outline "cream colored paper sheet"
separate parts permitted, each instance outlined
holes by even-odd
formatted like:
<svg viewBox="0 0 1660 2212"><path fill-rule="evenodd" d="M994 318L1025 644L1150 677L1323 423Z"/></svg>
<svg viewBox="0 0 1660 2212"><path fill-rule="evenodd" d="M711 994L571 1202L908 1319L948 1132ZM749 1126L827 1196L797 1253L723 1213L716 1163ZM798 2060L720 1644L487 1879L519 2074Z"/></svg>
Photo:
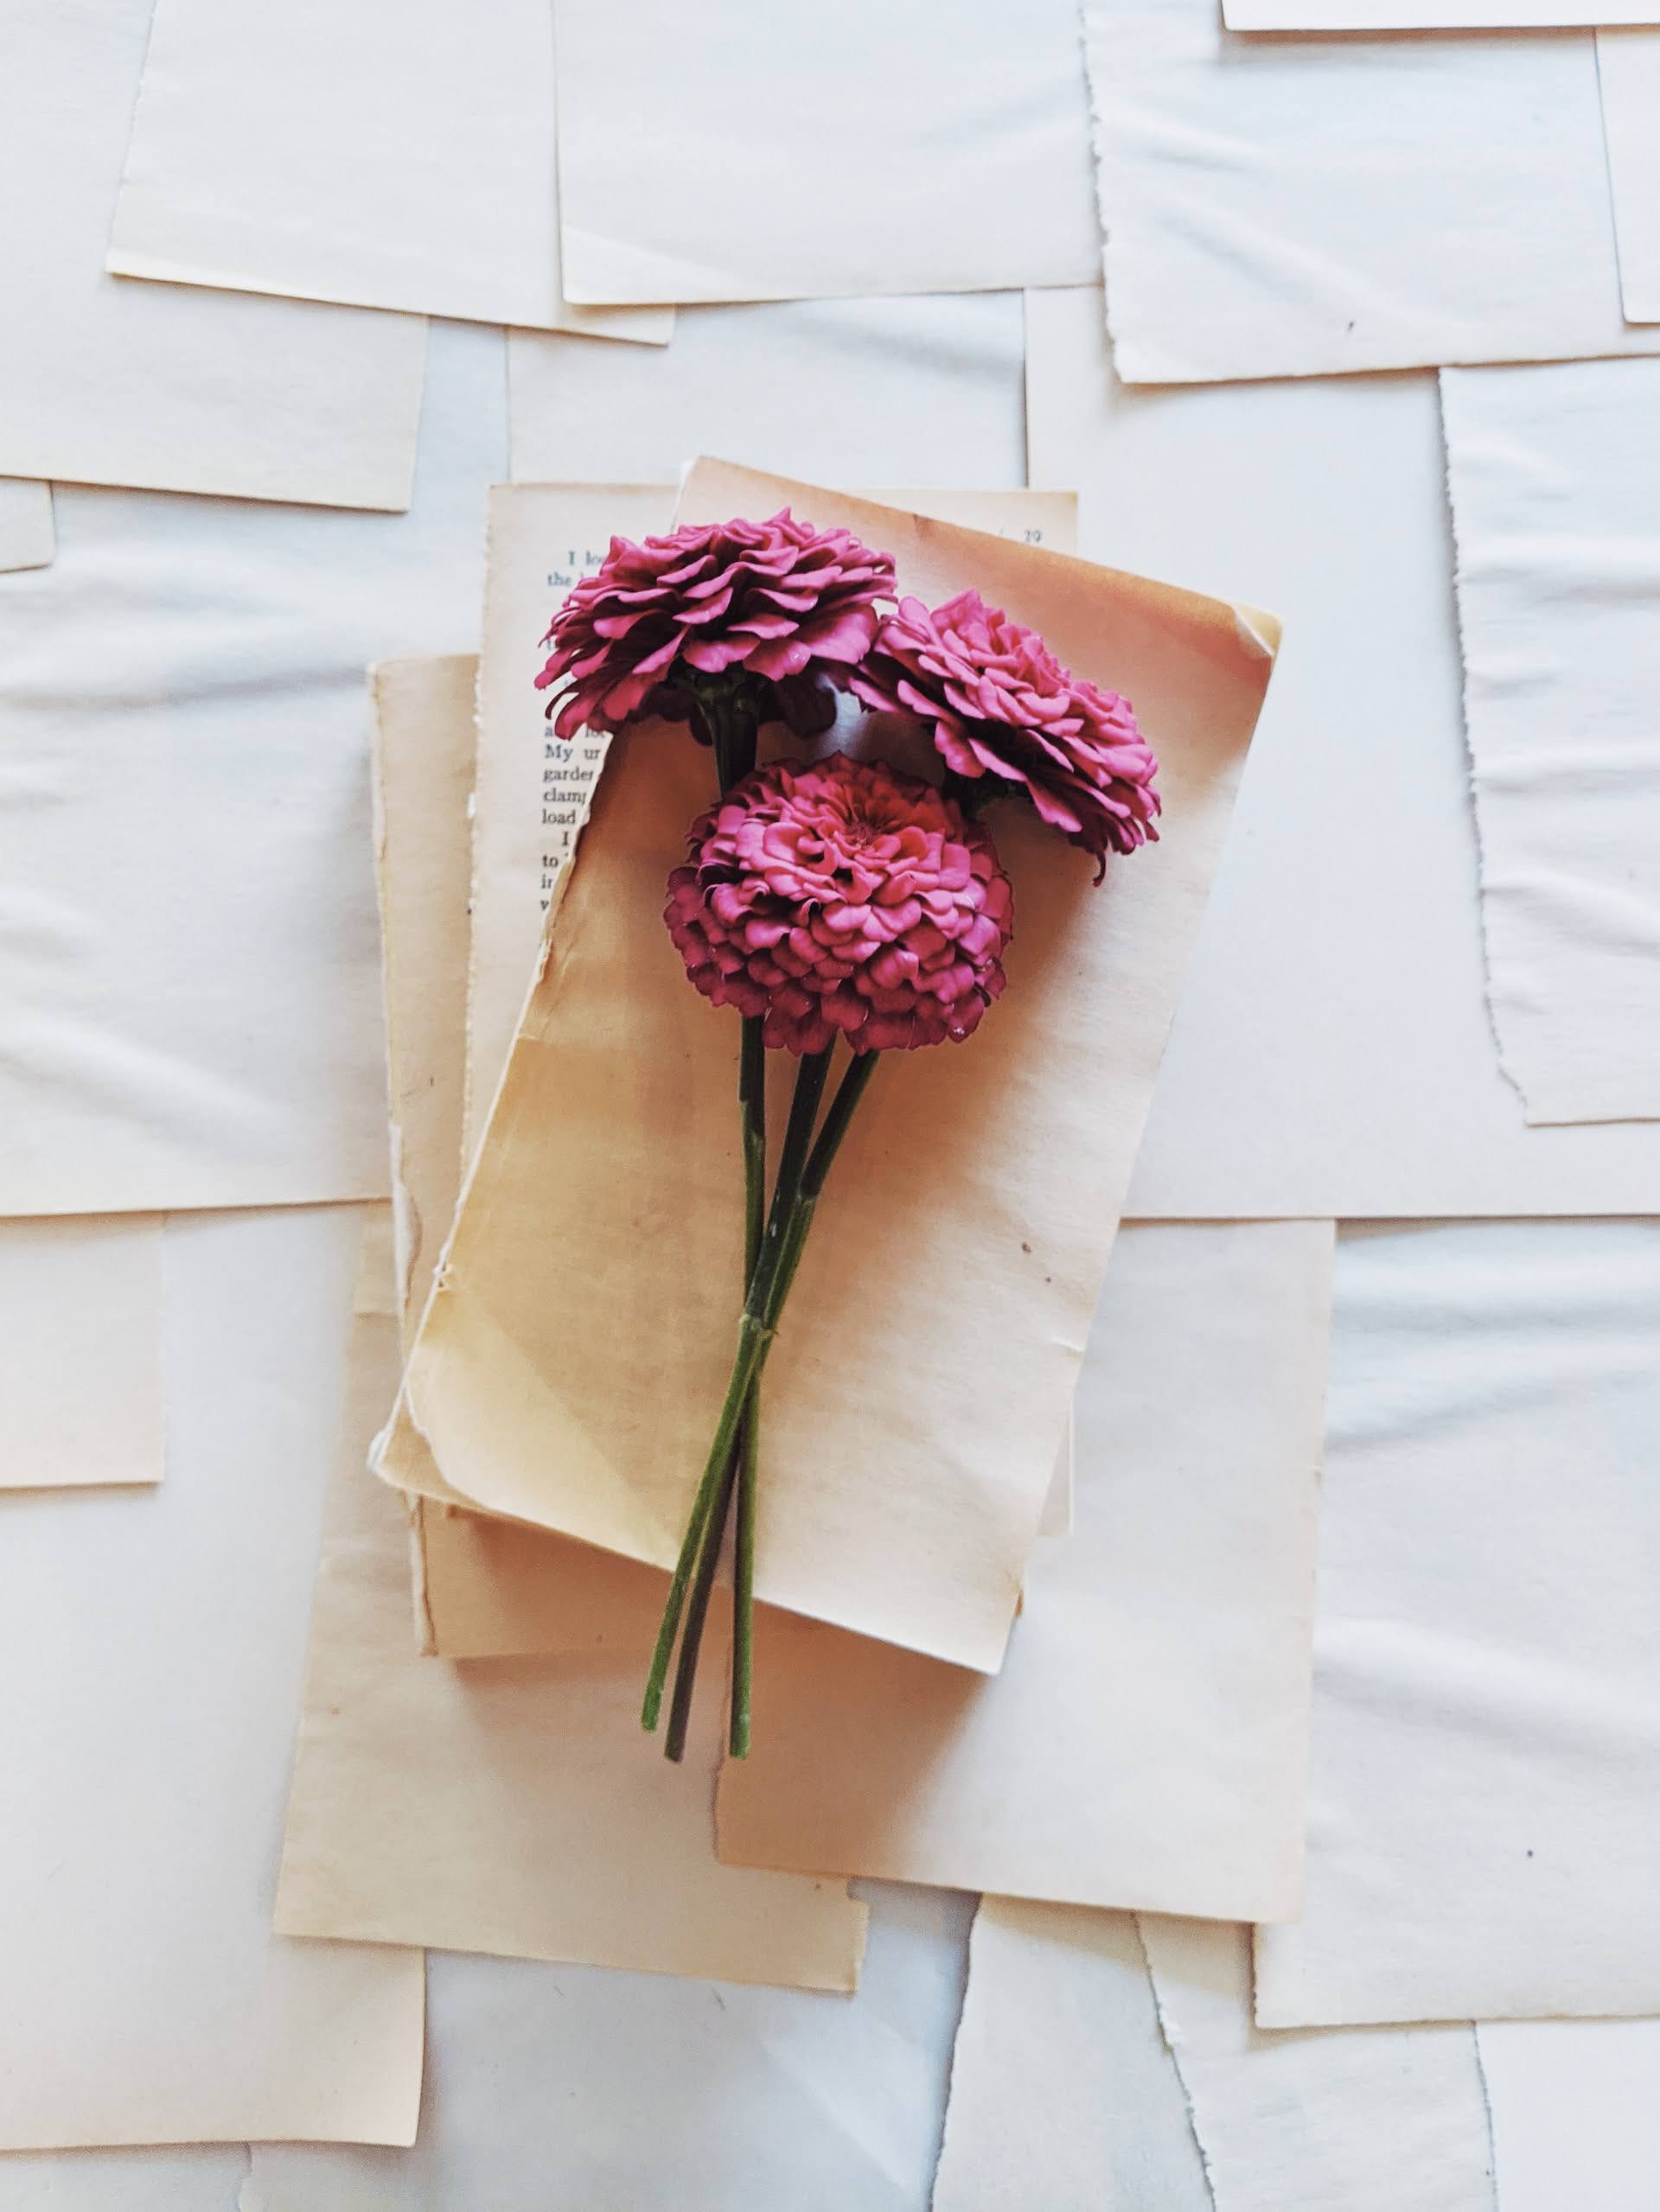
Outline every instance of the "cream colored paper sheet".
<svg viewBox="0 0 1660 2212"><path fill-rule="evenodd" d="M154 1482L162 1479L164 1450L162 1399L162 1223L156 1215L0 1222L0 1342L4 1351L4 1387L0 1392L0 1490Z"/></svg>
<svg viewBox="0 0 1660 2212"><path fill-rule="evenodd" d="M1077 1389L1081 1432L1077 1522L1071 1538L1039 1546L1002 1673L989 1680L787 1615L768 1615L757 1633L754 1750L723 1770L718 1804L722 1856L743 1865L867 1875L1082 1904L1148 1907L1222 1918L1286 1919L1298 1911L1305 1813L1314 1552L1333 1240L1329 1223L1132 1227L1117 1242Z"/></svg>
<svg viewBox="0 0 1660 2212"><path fill-rule="evenodd" d="M1255 2014L1263 2025L1660 2012L1660 1941L1656 1936L1651 1808L1660 1780L1660 1633L1652 1597L1660 1516L1651 1466L1660 1401L1660 1222L1457 1224L1349 1233L1340 1241L1317 1622L1307 1890L1301 1924L1258 1935Z"/></svg>
<svg viewBox="0 0 1660 2212"><path fill-rule="evenodd" d="M1440 386L1453 525L1472 787L1482 851L1483 912L1492 1018L1504 1064L1535 1124L1660 1118L1660 704L1655 687L1656 596L1660 590L1660 360L1444 372Z"/></svg>
<svg viewBox="0 0 1660 2212"><path fill-rule="evenodd" d="M129 277L666 343L673 315L572 309L561 295L554 132L554 61L550 0L474 0L463 10L442 0L290 0L275 9L248 0L158 0L110 242L108 268Z"/></svg>
<svg viewBox="0 0 1660 2212"><path fill-rule="evenodd" d="M1216 0L1086 0L1086 49L1096 114L1109 321L1119 374L1133 384L1328 374L1423 366L1660 351L1660 332L1631 329L1622 312L1592 32L1252 41L1223 30Z"/></svg>
<svg viewBox="0 0 1660 2212"><path fill-rule="evenodd" d="M48 566L54 555L55 540L50 484L20 479L0 479L0 572Z"/></svg>
<svg viewBox="0 0 1660 2212"><path fill-rule="evenodd" d="M757 1586L766 1599L989 1671L999 1663L1184 962L1268 673L1270 619L808 487L701 463L682 502L691 516L791 501L891 546L905 586L937 597L970 580L1042 627L1062 657L1132 693L1163 760L1165 842L1096 890L1026 816L1009 810L998 835L1020 889L1025 966L973 1054L914 1057L873 1092L840 1163L841 1231L809 1246L795 1298L800 1324L768 1372L772 1463L791 1469L763 1498ZM707 790L707 759L649 727L614 740L593 827L571 886L409 1370L408 1405L449 1486L476 1504L661 1565L672 1559L731 1347L731 1317L684 1287L738 1279L728 1049L651 926L663 877ZM677 1223L672 1266L616 1268L642 1218ZM885 1443L878 1461L849 1466L839 1425L851 1388ZM921 1129L954 1202L938 1207L910 1166ZM1069 1036L1063 1080L1037 1040ZM546 1131L559 1128L559 1189L546 1175ZM878 1314L867 1291L879 1278L891 1297ZM965 1310L959 1287L972 1279L985 1295ZM933 1348L951 1343L948 1383ZM555 1376L584 1378L575 1401Z"/></svg>
<svg viewBox="0 0 1660 2212"><path fill-rule="evenodd" d="M866 1913L838 1884L725 1870L714 1858L712 1803L724 1637L713 1634L686 1766L673 1767L638 1725L642 1659L631 1643L564 1661L505 1661L464 1667L418 1655L410 1642L405 1521L397 1500L363 1469L371 1432L397 1390L399 1327L393 1317L361 1314L354 1321L348 1396L313 1615L311 1651L275 1919L284 1932L593 1963L725 1979L851 1991L857 1979Z"/></svg>
<svg viewBox="0 0 1660 2212"><path fill-rule="evenodd" d="M1271 2036L1252 2025L1249 1930L1144 1916L1140 1923L1165 2038L1185 2085L1217 2212L1499 2212L1493 2186L1491 2138L1475 2033L1468 2025Z"/></svg>
<svg viewBox="0 0 1660 2212"><path fill-rule="evenodd" d="M514 331L508 341L513 477L524 482L675 482L686 459L698 452L741 450L756 464L814 481L852 484L952 483L1018 486L1025 478L1020 417L1023 343L1019 295L1007 292L696 307L680 313L672 347L621 352L549 334Z"/></svg>
<svg viewBox="0 0 1660 2212"><path fill-rule="evenodd" d="M787 39L761 35L746 0L708 0L693 14L667 0L559 0L560 202L566 295L584 303L736 301L986 290L1086 280L1096 253L1089 191L1088 120L1072 0L1031 0L1015 14L994 0L846 0L832 12L795 11Z"/></svg>
<svg viewBox="0 0 1660 2212"><path fill-rule="evenodd" d="M192 1381L169 1399L169 1477L158 1488L0 1499L0 1634L10 1694L0 1713L0 1745L13 1811L0 1831L0 2148L292 2139L408 2144L415 2131L422 2068L422 1960L415 1951L292 1941L271 1935L271 1891L303 1667L305 1622L359 1225L352 1210L293 1209L169 1223L166 1232L166 1372Z"/></svg>
<svg viewBox="0 0 1660 2212"><path fill-rule="evenodd" d="M505 462L504 341L478 326L435 324L420 468L412 513L397 518L58 486L59 556L51 568L5 579L0 590L0 660L6 669L0 840L9 926L1 934L0 1215L246 1206L385 1196L388 1188L386 1085L369 815L367 664L394 653L477 645L486 489Z"/></svg>
<svg viewBox="0 0 1660 2212"><path fill-rule="evenodd" d="M1223 20L1229 30L1310 32L1537 29L1600 24L1653 22L1660 14L1655 0L1223 0Z"/></svg>
<svg viewBox="0 0 1660 2212"><path fill-rule="evenodd" d="M14 0L0 29L0 201L16 214L0 245L0 294L27 313L29 339L0 353L0 474L348 507L401 510L409 505L426 333L418 319L123 284L105 272L105 251L150 20L150 0Z"/></svg>
<svg viewBox="0 0 1660 2212"><path fill-rule="evenodd" d="M1160 1075L1127 1206L1129 1218L1337 1217L1660 1212L1660 1131L1638 1125L1532 1129L1497 1062L1488 1011L1437 397L1431 376L1156 392L1126 390L1108 368L1098 296L1050 292L1028 296L1032 480L1077 484L1085 553L1146 574L1184 576L1222 595L1251 585L1286 621L1286 643Z"/></svg>
<svg viewBox="0 0 1660 2212"><path fill-rule="evenodd" d="M1161 2033L1144 1953L1130 1914L1085 1911L986 1896L981 1902L972 1935L967 1987L953 2056L950 2096L931 2212L1213 2212L1213 2204L1179 2078Z"/></svg>
<svg viewBox="0 0 1660 2212"><path fill-rule="evenodd" d="M1619 28L1598 31L1597 61L1625 316L1631 324L1660 324L1660 29Z"/></svg>

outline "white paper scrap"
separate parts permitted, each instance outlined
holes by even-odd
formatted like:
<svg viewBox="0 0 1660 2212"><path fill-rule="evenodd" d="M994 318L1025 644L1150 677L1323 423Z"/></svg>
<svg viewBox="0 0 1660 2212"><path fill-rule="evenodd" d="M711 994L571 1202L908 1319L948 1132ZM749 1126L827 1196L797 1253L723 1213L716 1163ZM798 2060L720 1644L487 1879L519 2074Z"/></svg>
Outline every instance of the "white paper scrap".
<svg viewBox="0 0 1660 2212"><path fill-rule="evenodd" d="M673 314L571 309L560 293L554 124L554 61L550 0L158 0L106 265L131 277L666 343Z"/></svg>
<svg viewBox="0 0 1660 2212"><path fill-rule="evenodd" d="M1660 693L1656 685L1657 605L1660 597L1660 360L1444 371L1441 399L1457 559L1467 729L1481 856L1483 908L1492 1018L1504 1065L1536 1124L1660 1118Z"/></svg>
<svg viewBox="0 0 1660 2212"><path fill-rule="evenodd" d="M1165 2035L1186 2088L1217 2212L1497 2212L1488 2120L1474 2032L1469 2025L1273 2035L1252 2025L1249 1929L1144 1916L1140 1922Z"/></svg>
<svg viewBox="0 0 1660 2212"><path fill-rule="evenodd" d="M1660 324L1660 29L1603 29L1597 34L1597 55L1610 182L1612 194L1624 310L1628 323ZM1650 7L1647 21L1655 22L1660 12ZM1608 24L1612 16L1604 11L1599 21Z"/></svg>
<svg viewBox="0 0 1660 2212"><path fill-rule="evenodd" d="M12 478L0 478L0 572L49 565L56 550L50 486L47 482Z"/></svg>
<svg viewBox="0 0 1660 2212"><path fill-rule="evenodd" d="M693 10L669 0L563 0L558 10L560 200L566 296L589 303L734 301L973 290L1087 281L1095 261L1086 105L1074 0L1028 0L1016 10L999 0L843 0L833 10L791 11L787 38L757 19L748 0L706 0ZM808 117L824 118L816 143Z"/></svg>
<svg viewBox="0 0 1660 2212"><path fill-rule="evenodd" d="M16 0L0 16L0 201L10 212L0 241L0 287L15 330L0 354L0 474L383 510L409 505L426 335L420 319L120 282L104 269L109 226L150 22L150 0Z"/></svg>
<svg viewBox="0 0 1660 2212"><path fill-rule="evenodd" d="M1216 0L1085 0L1086 48L1095 107L1109 320L1120 374L1133 384L1298 376L1449 364L1660 351L1660 331L1633 331L1622 311L1592 32L1253 40L1223 29Z"/></svg>
<svg viewBox="0 0 1660 2212"><path fill-rule="evenodd" d="M1660 2012L1660 1927L1656 1919L1652 1806L1660 1786L1660 1493L1652 1473L1660 1417L1660 1221L1459 1223L1350 1232L1339 1243L1316 1632L1313 1743L1306 1904L1300 1923L1257 1933L1256 2018L1266 2026Z"/></svg>

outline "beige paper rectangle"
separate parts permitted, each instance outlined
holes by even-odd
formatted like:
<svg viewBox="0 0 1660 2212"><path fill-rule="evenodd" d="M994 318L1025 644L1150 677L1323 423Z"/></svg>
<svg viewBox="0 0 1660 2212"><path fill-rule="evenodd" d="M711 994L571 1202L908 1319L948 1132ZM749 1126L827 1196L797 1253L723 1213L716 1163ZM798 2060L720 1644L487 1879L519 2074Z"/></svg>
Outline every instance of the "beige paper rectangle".
<svg viewBox="0 0 1660 2212"><path fill-rule="evenodd" d="M1088 124L1072 0L1028 0L1016 14L997 0L842 0L833 11L793 11L788 38L761 35L747 0L706 0L693 15L668 0L563 0L558 10L560 189L565 280L569 297L587 302L736 301L986 290L1088 280L1096 252L1089 197ZM803 147L802 97L834 122L834 146Z"/></svg>
<svg viewBox="0 0 1660 2212"><path fill-rule="evenodd" d="M937 598L970 581L1043 630L1070 666L1131 693L1162 760L1165 841L1092 886L1084 857L1057 847L1029 815L1008 809L998 832L1023 904L1014 985L969 1053L910 1055L876 1086L840 1165L837 1208L806 1254L795 1314L769 1376L769 1454L791 1476L763 1490L757 1586L768 1600L989 1671L1000 1661L1175 997L1272 661L1272 622L1225 604L841 496L706 462L693 473L682 507L690 516L795 502L825 523L843 520L896 553L902 585ZM707 759L651 728L618 739L570 886L408 1374L409 1406L449 1485L475 1503L661 1565L672 1559L731 1351L731 1321L704 1287L739 1278L732 1038L695 1000L655 920L662 881L709 789ZM882 1450L850 1463L842 1424L851 1393ZM915 1176L924 1130L930 1177ZM653 1224L647 1255L633 1225Z"/></svg>
<svg viewBox="0 0 1660 2212"><path fill-rule="evenodd" d="M666 344L673 312L571 308L560 291L552 36L549 0L475 0L463 11L441 0L290 0L274 9L251 0L158 0L114 220L107 267L124 276Z"/></svg>
<svg viewBox="0 0 1660 2212"><path fill-rule="evenodd" d="M12 1806L0 1830L1 2149L290 2139L409 2145L415 2132L422 2079L423 1961L417 1950L293 1941L271 1933L271 1896L303 1666L306 1617L359 1233L354 1209L295 1208L172 1219L166 1227L169 1474L158 1488L5 1496L0 1597L15 1692L0 1702L0 1750Z"/></svg>
<svg viewBox="0 0 1660 2212"><path fill-rule="evenodd" d="M0 1399L0 1489L154 1483L162 1478L164 1452L162 1392L162 1222L155 1214L0 1221L0 1343L4 1346L6 1380Z"/></svg>
<svg viewBox="0 0 1660 2212"><path fill-rule="evenodd" d="M1644 325L1660 323L1660 29L1610 29L1597 31L1597 61L1610 184L1612 195L1622 297L1626 322ZM1649 22L1660 21L1660 11L1650 9Z"/></svg>
<svg viewBox="0 0 1660 2212"><path fill-rule="evenodd" d="M638 1724L642 1660L631 1643L565 1660L462 1665L418 1655L410 1644L405 1522L398 1500L363 1469L371 1432L397 1388L400 1341L395 1318L361 1314L354 1321L348 1401L314 1609L310 1657L275 1918L284 1933L402 1943L846 1992L856 1984L866 1914L837 1883L726 1870L715 1860L712 1803L725 1637L714 1628L687 1765L673 1767Z"/></svg>
<svg viewBox="0 0 1660 2212"><path fill-rule="evenodd" d="M718 1805L721 1853L735 1864L865 1875L1093 1906L1138 1906L1212 1917L1270 1921L1294 1917L1301 1890L1316 1521L1333 1244L1330 1223L1127 1227L1116 1244L1078 1387L1081 1442L1076 1527L1070 1538L1038 1546L1003 1670L991 1680L783 1614L758 1622L753 1751L723 1770Z"/></svg>
<svg viewBox="0 0 1660 2212"><path fill-rule="evenodd" d="M1128 1218L1365 1218L1660 1212L1660 1129L1647 1125L1530 1127L1496 1055L1484 967L1477 842L1471 806L1440 424L1433 376L1329 379L1155 392L1130 390L1113 377L1096 294L1042 291L1028 296L1030 461L1034 479L1078 485L1083 547L1092 558L1225 591L1252 577L1286 623L1286 641L1162 1068L1126 1208Z"/></svg>
<svg viewBox="0 0 1660 2212"><path fill-rule="evenodd" d="M16 478L0 479L0 571L10 572L49 565L55 552L55 531L50 484Z"/></svg>
<svg viewBox="0 0 1660 2212"><path fill-rule="evenodd" d="M7 225L0 247L0 292L27 321L28 340L0 350L0 474L374 509L406 509L414 466L426 335L419 318L119 281L104 269L109 226L150 20L150 0L14 0L0 22L0 204L30 214Z"/></svg>

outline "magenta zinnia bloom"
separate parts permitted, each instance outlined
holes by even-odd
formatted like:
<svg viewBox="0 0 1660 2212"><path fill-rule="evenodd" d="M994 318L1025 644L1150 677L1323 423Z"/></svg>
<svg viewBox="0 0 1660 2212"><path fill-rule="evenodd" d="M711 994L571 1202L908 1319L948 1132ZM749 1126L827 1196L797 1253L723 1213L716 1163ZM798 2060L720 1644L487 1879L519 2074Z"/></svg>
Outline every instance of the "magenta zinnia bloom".
<svg viewBox="0 0 1660 2212"><path fill-rule="evenodd" d="M833 703L821 699L820 676L861 659L876 634L878 601L893 596L894 570L891 556L870 551L845 529L819 532L784 510L767 521L690 526L639 545L615 537L599 572L579 582L557 611L545 640L554 650L535 682L538 688L565 685L554 703L556 734L568 739L584 726L609 732L648 712L692 721L699 736L709 735L698 699L699 680L747 674L755 680L762 718L788 718L800 729L824 728L833 717Z"/></svg>
<svg viewBox="0 0 1660 2212"><path fill-rule="evenodd" d="M1158 835L1153 823L1160 804L1153 782L1158 766L1127 700L1076 677L1061 666L1038 634L991 608L971 588L934 611L909 597L881 624L872 653L842 679L865 704L876 710L909 712L931 724L936 748L949 768L965 779L994 776L1025 788L1042 819L1096 857L1100 882L1108 851L1127 852Z"/></svg>
<svg viewBox="0 0 1660 2212"><path fill-rule="evenodd" d="M836 753L814 764L773 763L751 773L692 828L688 864L671 873L664 918L696 988L713 1002L765 1019L765 1043L800 1055L824 1052L840 1031L857 1053L909 1049L967 1037L1005 985L1000 958L1012 934L1012 892L988 832L929 783Z"/></svg>

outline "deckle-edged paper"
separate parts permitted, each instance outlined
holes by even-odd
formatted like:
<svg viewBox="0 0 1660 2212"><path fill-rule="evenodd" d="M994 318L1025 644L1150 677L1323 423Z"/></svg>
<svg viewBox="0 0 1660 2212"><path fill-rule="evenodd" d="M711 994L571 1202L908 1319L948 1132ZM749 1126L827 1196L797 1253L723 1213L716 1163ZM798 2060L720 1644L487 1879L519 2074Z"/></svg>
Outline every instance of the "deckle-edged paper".
<svg viewBox="0 0 1660 2212"><path fill-rule="evenodd" d="M1660 360L1444 371L1440 385L1452 518L1472 789L1481 848L1482 903L1492 1017L1503 1062L1536 1124L1660 1118L1660 699L1655 685L1656 606L1660 601Z"/></svg>
<svg viewBox="0 0 1660 2212"><path fill-rule="evenodd" d="M1078 1497L1073 1534L1038 1545L1002 1672L991 1679L777 1612L757 1621L753 1751L723 1769L718 1807L722 1856L742 1865L876 1876L1081 1904L1140 1906L1228 1919L1284 1920L1297 1912L1305 1818L1315 1532L1333 1243L1330 1223L1128 1227L1116 1242L1078 1386Z"/></svg>
<svg viewBox="0 0 1660 2212"><path fill-rule="evenodd" d="M4 1388L0 1393L0 1489L153 1483L162 1476L164 1449L162 1395L162 1222L157 1215L131 1215L0 1221L0 1342L4 1351Z"/></svg>
<svg viewBox="0 0 1660 2212"><path fill-rule="evenodd" d="M363 1939L847 1992L856 1984L866 1911L837 1883L725 1869L715 1859L712 1803L722 1667L711 1663L694 1729L691 1772L668 1764L639 1729L642 1658L631 1644L566 1660L456 1664L418 1654L410 1641L405 1524L397 1498L364 1469L370 1437L396 1391L401 1345L394 1316L361 1313L353 1319L348 1397L313 1611L310 1660L277 1902L276 1925L286 1934Z"/></svg>
<svg viewBox="0 0 1660 2212"><path fill-rule="evenodd" d="M1286 622L1285 645L1161 1071L1127 1207L1128 1218L1349 1217L1660 1212L1660 1131L1640 1125L1532 1128L1497 1061L1487 1000L1439 416L1433 377L1351 379L1150 393L1125 389L1109 370L1097 295L1045 291L1027 298L1032 479L1079 486L1082 548L1094 558L1229 593L1248 578Z"/></svg>
<svg viewBox="0 0 1660 2212"><path fill-rule="evenodd" d="M1660 1221L1477 1223L1349 1232L1339 1243L1317 1621L1307 1887L1301 1923L1258 1934L1255 2014L1263 2025L1660 2012L1660 1941L1655 1927L1652 1807L1660 1780L1660 1628L1652 1600L1660 1523L1652 1462L1660 1404Z"/></svg>
<svg viewBox="0 0 1660 2212"><path fill-rule="evenodd" d="M1095 258L1087 114L1073 0L1031 0L1016 13L994 0L844 0L833 11L792 13L788 39L760 34L747 0L708 0L693 14L667 0L558 0L559 189L566 296L581 302L713 302L988 290L1086 281Z"/></svg>
<svg viewBox="0 0 1660 2212"><path fill-rule="evenodd" d="M1085 0L1085 46L1096 114L1108 318L1119 373L1133 384L1302 376L1421 366L1660 352L1660 332L1630 328L1622 312L1592 32L1251 40L1223 30L1216 0Z"/></svg>
<svg viewBox="0 0 1660 2212"><path fill-rule="evenodd" d="M999 1664L1179 979L1272 662L1272 620L1045 551L708 462L693 470L681 505L689 518L794 503L894 551L903 585L935 600L970 582L1042 630L1069 666L1130 691L1161 761L1165 841L1092 887L1088 865L1011 807L998 831L1023 906L1015 985L971 1053L910 1055L875 1087L840 1162L837 1210L809 1247L767 1386L776 1478L762 1505L757 1587L763 1598L989 1671ZM705 1017L656 920L662 882L709 790L707 758L648 725L616 739L515 1047L405 1380L410 1411L450 1489L475 1503L660 1565L673 1559L731 1345L731 1319L706 1289L741 1276L731 1088L736 1039ZM883 1450L850 1462L842 1426L851 1396Z"/></svg>
<svg viewBox="0 0 1660 2212"><path fill-rule="evenodd" d="M48 566L54 555L55 539L50 484L20 479L0 478L0 572Z"/></svg>
<svg viewBox="0 0 1660 2212"><path fill-rule="evenodd" d="M0 290L20 328L0 354L0 473L337 506L400 510L409 505L426 335L420 319L120 282L105 271L105 252L150 17L150 0L14 0L0 22L0 200L12 213L0 243Z"/></svg>
<svg viewBox="0 0 1660 2212"><path fill-rule="evenodd" d="M671 313L575 309L561 295L554 131L554 60L550 0L475 0L463 11L441 0L288 0L278 9L251 0L157 0L110 243L107 267L129 277L666 343Z"/></svg>
<svg viewBox="0 0 1660 2212"><path fill-rule="evenodd" d="M359 1226L353 1212L293 1208L167 1225L166 1372L192 1382L169 1395L169 1477L158 1488L0 1499L0 1662L22 1692L4 1700L0 1737L12 1811L0 1829L0 2147L291 2139L408 2144L415 2131L422 2068L422 1960L413 1950L291 1941L271 1934L271 1890L303 1667L306 1614Z"/></svg>
<svg viewBox="0 0 1660 2212"><path fill-rule="evenodd" d="M1186 2090L1217 2212L1496 2212L1491 2140L1475 2034L1469 2025L1269 2035L1258 2030L1251 2018L1250 1930L1145 1915L1139 1921L1165 2036Z"/></svg>
<svg viewBox="0 0 1660 2212"><path fill-rule="evenodd" d="M1162 2038L1150 1978L1133 1916L984 1896L972 1930L968 1980L952 2061L951 2091L931 2212L1213 2212L1213 2204L1177 2069Z"/></svg>
<svg viewBox="0 0 1660 2212"><path fill-rule="evenodd" d="M695 307L680 313L672 347L622 352L548 333L509 333L511 475L519 482L675 481L686 458L699 452L741 450L756 464L809 481L854 485L959 482L1019 485L1025 477L1021 409L1023 338L1020 295L1010 291Z"/></svg>
<svg viewBox="0 0 1660 2212"><path fill-rule="evenodd" d="M1613 23L1648 23L1660 18L1657 0L1222 0L1223 22L1230 30L1328 32L1480 29L1537 29Z"/></svg>
<svg viewBox="0 0 1660 2212"><path fill-rule="evenodd" d="M386 1087L369 823L366 666L390 653L476 643L486 487L501 475L505 448L501 335L475 326L435 323L420 465L412 512L396 517L57 487L60 554L51 568L6 579L0 591L0 659L6 678L6 745L0 773L0 860L10 927L1 935L0 1214L137 1211L384 1197L388 1188Z"/></svg>
<svg viewBox="0 0 1660 2212"><path fill-rule="evenodd" d="M1598 30L1597 61L1624 310L1629 323L1660 324L1660 29L1619 28ZM1649 21L1660 20L1660 11L1650 10Z"/></svg>

